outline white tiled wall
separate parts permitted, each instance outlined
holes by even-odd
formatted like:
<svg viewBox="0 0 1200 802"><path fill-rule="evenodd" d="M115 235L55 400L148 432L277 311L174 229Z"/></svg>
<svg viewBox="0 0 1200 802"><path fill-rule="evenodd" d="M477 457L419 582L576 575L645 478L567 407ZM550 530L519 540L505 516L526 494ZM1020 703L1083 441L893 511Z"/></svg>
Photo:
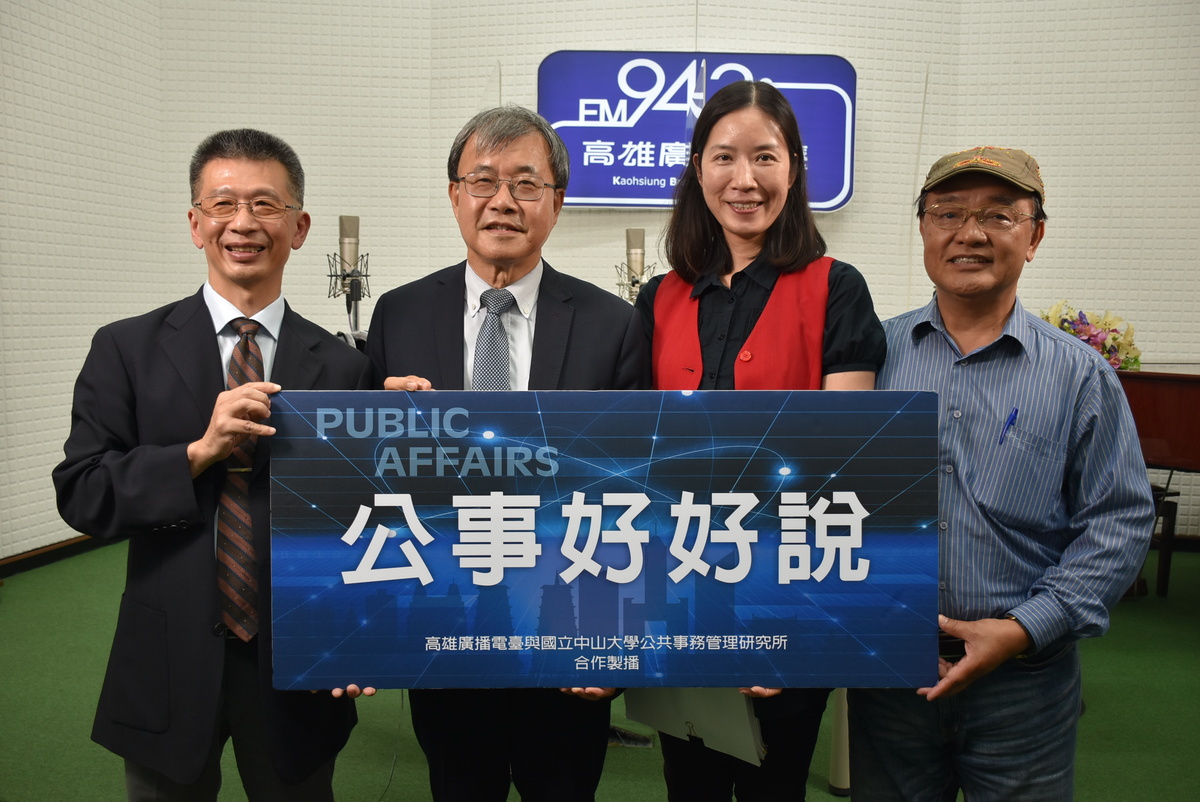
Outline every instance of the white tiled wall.
<svg viewBox="0 0 1200 802"><path fill-rule="evenodd" d="M0 389L3 400L3 457L0 472L0 558L71 537L57 515L49 477L67 430L71 387L93 331L100 323L140 311L179 290L167 277L162 251L169 215L165 212L163 137L159 8L153 0L129 0L117 8L88 2L18 0L0 5L0 222Z"/></svg>
<svg viewBox="0 0 1200 802"><path fill-rule="evenodd" d="M0 166L0 368L5 456L0 472L0 558L62 540L72 535L56 515L49 477L69 425L70 389L96 327L192 293L204 278L204 263L186 235L187 161L199 139L218 129L251 125L279 134L297 149L308 173L306 205L315 222L307 245L290 259L285 291L294 308L332 330L346 330L343 300L327 299L326 255L337 251L338 215L360 215L362 251L369 252L373 294L463 258L463 249L445 196L445 154L456 131L476 110L508 101L536 107L536 66L551 51L573 49L826 53L846 57L858 72L856 195L845 209L819 218L834 255L858 266L868 278L882 317L916 306L929 297L910 205L927 165L940 154L982 143L1021 147L1038 156L1047 182L1049 234L1022 280L1022 301L1040 309L1063 297L1088 310L1110 308L1134 322L1148 362L1196 362L1199 161L1191 145L1200 124L1200 6L1193 0L1091 0L1085 10L1066 2L951 0L762 0L758 2L513 0L502 7L473 0L357 0L335 4L300 0L90 0L8 0L0 6ZM624 228L645 227L650 261L666 212L567 209L546 248L548 261L615 291L614 265L624 258ZM1185 531L1200 530L1200 487L1192 486L1180 522Z"/></svg>

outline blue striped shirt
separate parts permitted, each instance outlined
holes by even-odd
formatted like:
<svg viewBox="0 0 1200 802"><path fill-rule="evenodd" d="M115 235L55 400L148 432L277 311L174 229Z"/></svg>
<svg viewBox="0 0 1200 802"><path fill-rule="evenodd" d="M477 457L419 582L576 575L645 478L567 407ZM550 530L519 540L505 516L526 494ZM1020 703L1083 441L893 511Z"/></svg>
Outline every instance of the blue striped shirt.
<svg viewBox="0 0 1200 802"><path fill-rule="evenodd" d="M1144 559L1154 524L1153 500L1132 416L1115 371L1090 347L1024 310L1019 301L997 341L964 356L945 330L935 296L928 305L884 322L889 354L875 385L880 389L910 389L939 392L939 539L940 611L963 621L1014 615L1040 650L1057 639L1099 636L1108 628L1110 608L1130 585Z"/></svg>

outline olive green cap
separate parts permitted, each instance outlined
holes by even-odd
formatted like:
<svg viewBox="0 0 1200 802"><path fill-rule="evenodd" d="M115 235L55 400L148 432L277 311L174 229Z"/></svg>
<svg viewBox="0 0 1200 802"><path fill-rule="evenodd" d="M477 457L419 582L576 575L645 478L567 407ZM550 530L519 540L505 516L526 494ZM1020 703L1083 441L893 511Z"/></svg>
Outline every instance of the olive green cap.
<svg viewBox="0 0 1200 802"><path fill-rule="evenodd" d="M982 146L943 156L931 167L921 191L926 191L955 175L966 172L983 172L997 176L1021 188L1036 194L1044 204L1045 191L1038 164L1034 158L1022 150L986 146Z"/></svg>

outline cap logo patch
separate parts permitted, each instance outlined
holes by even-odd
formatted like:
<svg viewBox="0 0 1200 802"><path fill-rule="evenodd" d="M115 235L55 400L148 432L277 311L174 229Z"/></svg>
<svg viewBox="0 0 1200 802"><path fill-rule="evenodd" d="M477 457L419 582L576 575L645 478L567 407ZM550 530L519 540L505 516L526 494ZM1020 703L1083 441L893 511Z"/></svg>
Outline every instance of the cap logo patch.
<svg viewBox="0 0 1200 802"><path fill-rule="evenodd" d="M956 168L975 163L980 164L984 164L997 168L1001 167L1000 163L994 160L984 158L980 156L977 156L972 158L958 162L953 166Z"/></svg>

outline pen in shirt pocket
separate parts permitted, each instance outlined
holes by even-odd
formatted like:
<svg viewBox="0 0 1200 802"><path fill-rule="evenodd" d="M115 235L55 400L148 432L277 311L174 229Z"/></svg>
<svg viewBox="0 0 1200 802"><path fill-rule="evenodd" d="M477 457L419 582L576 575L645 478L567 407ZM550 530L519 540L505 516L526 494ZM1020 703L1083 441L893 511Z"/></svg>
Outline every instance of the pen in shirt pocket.
<svg viewBox="0 0 1200 802"><path fill-rule="evenodd" d="M999 436L997 445L1001 445L1004 441L1006 435L1010 428L1015 425L1018 413L1018 408L1014 406L1012 410L1009 414Z"/></svg>

